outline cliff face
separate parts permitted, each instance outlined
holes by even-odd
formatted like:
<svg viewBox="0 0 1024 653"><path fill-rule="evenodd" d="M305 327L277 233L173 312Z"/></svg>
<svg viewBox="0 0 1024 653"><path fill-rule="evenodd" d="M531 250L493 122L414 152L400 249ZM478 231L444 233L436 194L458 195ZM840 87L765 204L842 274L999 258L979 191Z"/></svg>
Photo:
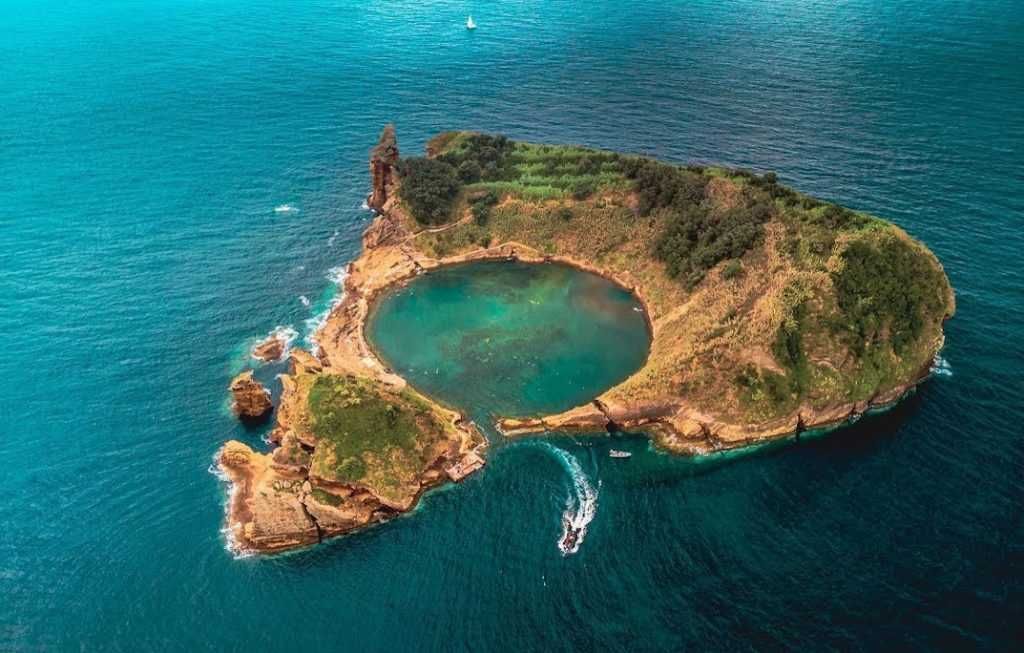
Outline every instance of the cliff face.
<svg viewBox="0 0 1024 653"><path fill-rule="evenodd" d="M230 384L230 389L233 399L232 407L236 415L245 422L260 422L266 420L273 408L269 392L260 383L253 379L252 371L246 371L235 377Z"/></svg>
<svg viewBox="0 0 1024 653"><path fill-rule="evenodd" d="M381 211L389 198L389 193L394 177L394 169L399 159L399 153L395 131L393 125L386 125L382 131L377 144L371 151L369 166L371 175L372 189L371 193L367 200L367 205L377 211Z"/></svg>

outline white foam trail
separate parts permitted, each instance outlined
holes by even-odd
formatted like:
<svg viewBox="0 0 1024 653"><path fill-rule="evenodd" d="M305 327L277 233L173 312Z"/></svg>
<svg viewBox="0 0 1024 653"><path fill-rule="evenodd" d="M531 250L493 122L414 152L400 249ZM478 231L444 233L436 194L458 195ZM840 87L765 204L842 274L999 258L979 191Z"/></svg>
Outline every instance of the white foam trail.
<svg viewBox="0 0 1024 653"><path fill-rule="evenodd" d="M340 230L335 230L331 237L328 240L328 247L333 247L334 244L336 240L340 233Z"/></svg>
<svg viewBox="0 0 1024 653"><path fill-rule="evenodd" d="M282 204L274 208L274 213L287 213L298 212L299 209L289 204Z"/></svg>
<svg viewBox="0 0 1024 653"><path fill-rule="evenodd" d="M596 514L600 484L595 489L576 458L563 449L542 441L543 448L555 456L572 479L572 490L567 498L562 523L562 531L557 543L560 551L566 556L577 552L585 538L588 527ZM578 534L568 547L564 544L570 530Z"/></svg>
<svg viewBox="0 0 1024 653"><path fill-rule="evenodd" d="M947 360L940 355L936 354L929 372L935 376L948 377L953 376L953 372L951 367Z"/></svg>
<svg viewBox="0 0 1024 653"><path fill-rule="evenodd" d="M319 345L316 339L316 334L326 321L332 310L340 304L344 298L344 281L348 274L347 266L332 267L328 272L327 279L331 281L338 286L336 294L326 309L305 320L305 340L311 352L315 356L319 351Z"/></svg>

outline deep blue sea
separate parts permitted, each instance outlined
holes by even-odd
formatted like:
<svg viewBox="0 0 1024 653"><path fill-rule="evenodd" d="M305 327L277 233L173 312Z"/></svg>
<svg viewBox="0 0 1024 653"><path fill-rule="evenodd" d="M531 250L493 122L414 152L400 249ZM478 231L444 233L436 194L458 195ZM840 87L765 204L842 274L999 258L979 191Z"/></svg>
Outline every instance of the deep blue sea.
<svg viewBox="0 0 1024 653"><path fill-rule="evenodd" d="M761 0L615 1L85 0L0 0L0 543L0 650L421 651L1011 649L1024 639L1024 7L1020 0ZM792 187L891 219L936 251L957 290L958 314L948 325L942 372L896 409L824 437L737 456L691 462L658 454L641 438L538 439L493 447L487 469L458 486L431 494L413 515L291 556L234 559L221 532L226 488L208 469L216 450L231 437L262 447L261 432L242 429L227 410L226 384L247 362L247 346L276 327L293 328L301 345L334 297L337 270L356 255L366 223L367 154L384 122L395 122L403 153L418 153L427 137L449 127L497 131L522 140L578 143L684 161L716 162L774 172ZM562 512L583 479L595 495L593 518L579 552L564 557L557 547ZM635 452L627 462L607 458L610 445ZM474 33L462 27L469 12L480 26ZM273 385L275 368L257 372Z"/></svg>

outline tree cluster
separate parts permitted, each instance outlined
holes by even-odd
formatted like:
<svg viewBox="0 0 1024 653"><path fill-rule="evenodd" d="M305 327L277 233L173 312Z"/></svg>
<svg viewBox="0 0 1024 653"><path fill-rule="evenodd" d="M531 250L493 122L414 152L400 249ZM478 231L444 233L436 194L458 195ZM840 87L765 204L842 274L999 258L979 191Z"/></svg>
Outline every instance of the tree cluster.
<svg viewBox="0 0 1024 653"><path fill-rule="evenodd" d="M425 224L442 224L450 218L453 203L458 194L461 185L455 168L445 161L420 157L402 159L398 165L398 172L401 179L399 194L411 211L416 220Z"/></svg>
<svg viewBox="0 0 1024 653"><path fill-rule="evenodd" d="M836 326L839 331L846 334L849 346L858 355L887 336L899 355L919 337L925 324L925 316L935 314L942 309L942 299L935 291L943 286L939 271L913 246L900 238L892 236L875 243L860 241L850 244L843 254L844 264L840 272L833 276L841 318Z"/></svg>

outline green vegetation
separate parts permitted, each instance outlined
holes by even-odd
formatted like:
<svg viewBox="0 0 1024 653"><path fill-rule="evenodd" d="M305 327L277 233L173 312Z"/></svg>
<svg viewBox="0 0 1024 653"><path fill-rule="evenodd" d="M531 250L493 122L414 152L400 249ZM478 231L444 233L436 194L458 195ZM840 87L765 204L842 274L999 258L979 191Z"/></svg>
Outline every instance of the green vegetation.
<svg viewBox="0 0 1024 653"><path fill-rule="evenodd" d="M426 224L441 224L449 220L453 203L459 190L459 180L454 168L443 161L419 157L402 159L399 163L398 171L402 181L399 192L401 198L408 206L417 220Z"/></svg>
<svg viewBox="0 0 1024 653"><path fill-rule="evenodd" d="M318 440L313 461L313 471L320 477L341 482L366 481L382 469L388 470L390 476L397 477L414 473L422 464L420 452L424 431L432 431L435 436L443 431L426 405L407 396L386 394L375 389L372 381L349 376L324 374L317 376L309 395L309 405L312 417L312 429Z"/></svg>
<svg viewBox="0 0 1024 653"><path fill-rule="evenodd" d="M402 182L400 194L416 220L423 224L438 224L450 220L460 190L483 198L479 193L491 193L498 198L509 195L537 200L566 199L585 200L602 189L624 187L628 185L620 170L621 155L575 147L539 145L514 142L505 137L484 134L447 132L432 140L429 149L437 154L430 165L419 158L403 159L398 169ZM476 221L480 224L486 223L487 209L476 204L468 197Z"/></svg>
<svg viewBox="0 0 1024 653"><path fill-rule="evenodd" d="M658 210L666 215L664 228L657 238L654 250L656 257L665 263L668 274L675 278L681 278L687 287L692 287L701 281L707 271L723 260L742 257L763 235L762 225L773 217L774 207L769 193L756 185L751 185L734 206L721 209L706 201L708 179L703 168L686 169L654 161L633 158L624 160L623 169L625 175L634 181L638 199L638 211L642 216Z"/></svg>
<svg viewBox="0 0 1024 653"><path fill-rule="evenodd" d="M822 408L840 401L860 401L906 381L929 359L944 316L948 311L948 283L939 265L926 249L883 220L799 193L779 183L775 174L706 166L682 166L578 147L518 143L503 137L450 131L434 139L427 148L458 182L448 217L471 215L473 219L436 233L420 233L416 244L432 256L445 257L500 243L518 242L543 254L560 255L599 266L640 287L654 320L665 319L645 368L612 391L617 401L641 401L683 396L696 405L720 405L730 419L754 421L780 417L805 404Z"/></svg>
<svg viewBox="0 0 1024 653"><path fill-rule="evenodd" d="M742 263L737 259L732 259L722 268L722 277L727 280L735 278L741 275L743 271Z"/></svg>
<svg viewBox="0 0 1024 653"><path fill-rule="evenodd" d="M754 406L767 403L773 411L763 417L771 417L776 413L791 409L796 405L792 382L787 377L772 371L758 368L754 365L748 364L741 368L735 380L741 390L740 397L747 405Z"/></svg>
<svg viewBox="0 0 1024 653"><path fill-rule="evenodd" d="M319 488L313 488L312 493L314 499L320 503L336 507L343 503L343 499L336 495L325 491Z"/></svg>
<svg viewBox="0 0 1024 653"><path fill-rule="evenodd" d="M941 274L934 264L911 244L893 235L886 235L871 241L857 241L850 244L842 254L844 266L834 277L837 300L841 313L834 326L842 334L849 347L858 355L870 348L888 341L897 354L902 354L922 333L926 317L942 310L945 300L938 290L943 287Z"/></svg>
<svg viewBox="0 0 1024 653"><path fill-rule="evenodd" d="M499 202L499 196L494 190L486 190L474 194L469 199L472 214L474 218L474 222L479 226L485 226L490 216L491 209Z"/></svg>

